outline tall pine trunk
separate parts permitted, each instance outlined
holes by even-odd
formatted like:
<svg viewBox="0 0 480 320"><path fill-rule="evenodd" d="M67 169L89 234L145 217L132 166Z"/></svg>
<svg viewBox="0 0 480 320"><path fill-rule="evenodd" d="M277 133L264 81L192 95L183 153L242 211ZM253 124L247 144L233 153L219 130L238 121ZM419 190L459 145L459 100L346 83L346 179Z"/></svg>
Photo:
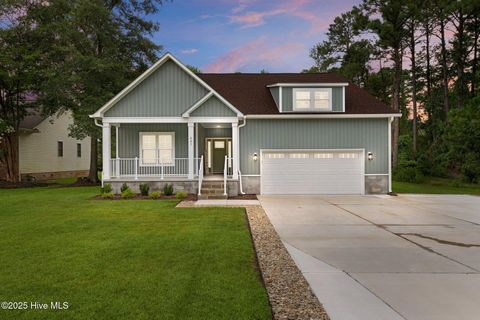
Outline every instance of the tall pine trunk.
<svg viewBox="0 0 480 320"><path fill-rule="evenodd" d="M402 72L402 48L398 47L394 49L393 55L394 65L394 77L393 86L392 105L392 109L399 113L401 84ZM392 164L393 168L396 168L398 164L398 154L399 132L399 118L395 117L392 126Z"/></svg>
<svg viewBox="0 0 480 320"><path fill-rule="evenodd" d="M478 53L478 48L479 26L479 21L478 17L475 17L474 22L474 38L473 49L472 70L472 75L471 88L470 92L473 97L475 95L477 79L477 75Z"/></svg>
<svg viewBox="0 0 480 320"><path fill-rule="evenodd" d="M456 65L457 80L456 84L457 102L457 107L462 108L465 103L465 67L465 60L466 56L464 52L465 50L465 29L465 17L462 11L459 9L458 15L457 38L458 43L457 46L456 53L453 55L456 56Z"/></svg>
<svg viewBox="0 0 480 320"><path fill-rule="evenodd" d="M440 26L441 46L441 50L442 70L443 92L443 101L444 103L443 108L445 115L446 118L448 118L448 113L450 109L449 103L448 92L448 82L447 59L446 45L445 34L445 21L442 17L442 19L440 19Z"/></svg>
<svg viewBox="0 0 480 320"><path fill-rule="evenodd" d="M415 38L415 25L412 21L411 28L410 40L411 62L412 86L412 103L413 117L412 122L413 136L412 135L413 141L413 151L415 155L417 151L417 110L416 87L416 68L415 47L416 43Z"/></svg>

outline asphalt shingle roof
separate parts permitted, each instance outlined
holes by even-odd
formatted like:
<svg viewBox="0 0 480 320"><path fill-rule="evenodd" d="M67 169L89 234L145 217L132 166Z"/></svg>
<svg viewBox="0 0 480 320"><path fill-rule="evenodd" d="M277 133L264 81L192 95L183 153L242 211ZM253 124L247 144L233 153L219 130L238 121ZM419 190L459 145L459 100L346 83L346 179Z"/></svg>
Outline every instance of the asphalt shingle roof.
<svg viewBox="0 0 480 320"><path fill-rule="evenodd" d="M202 73L197 75L207 83L235 107L245 114L279 114L278 110L268 87L266 86L278 83L350 83L346 88L345 97L346 104L345 113L350 114L384 114L395 113L390 107L373 96L363 89L350 82L340 74L332 73L278 73L256 74L245 73L221 74Z"/></svg>

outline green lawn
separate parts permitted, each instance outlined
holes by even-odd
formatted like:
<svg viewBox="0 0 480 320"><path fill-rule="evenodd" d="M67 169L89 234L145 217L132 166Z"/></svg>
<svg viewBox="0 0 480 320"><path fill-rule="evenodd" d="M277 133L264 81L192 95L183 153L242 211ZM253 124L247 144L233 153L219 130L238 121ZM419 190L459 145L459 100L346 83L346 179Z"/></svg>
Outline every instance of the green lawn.
<svg viewBox="0 0 480 320"><path fill-rule="evenodd" d="M176 201L131 200L97 201L90 199L99 191L98 187L41 188L0 191L0 301L20 301L48 303L52 301L68 302L70 308L60 311L42 310L13 311L0 309L0 319L272 319L266 293L254 264L254 253L243 209L207 208L174 208Z"/></svg>
<svg viewBox="0 0 480 320"><path fill-rule="evenodd" d="M436 194L465 194L480 195L480 184L470 184L462 183L457 180L437 178L429 178L423 183L418 184L414 183L401 182L393 181L393 192L400 193L413 193Z"/></svg>

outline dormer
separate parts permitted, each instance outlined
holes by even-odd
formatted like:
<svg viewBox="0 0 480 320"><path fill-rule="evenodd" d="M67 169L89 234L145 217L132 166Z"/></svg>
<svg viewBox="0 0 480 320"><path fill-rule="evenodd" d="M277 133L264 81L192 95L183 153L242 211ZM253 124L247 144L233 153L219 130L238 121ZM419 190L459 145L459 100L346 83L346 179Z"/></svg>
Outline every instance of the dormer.
<svg viewBox="0 0 480 320"><path fill-rule="evenodd" d="M331 113L345 112L345 90L349 83L276 83L267 86L269 89L280 113Z"/></svg>

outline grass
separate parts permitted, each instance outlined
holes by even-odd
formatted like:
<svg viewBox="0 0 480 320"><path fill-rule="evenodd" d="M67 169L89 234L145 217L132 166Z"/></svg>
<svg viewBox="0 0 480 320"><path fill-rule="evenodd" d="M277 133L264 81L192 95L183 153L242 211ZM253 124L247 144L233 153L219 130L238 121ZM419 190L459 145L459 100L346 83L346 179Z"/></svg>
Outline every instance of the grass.
<svg viewBox="0 0 480 320"><path fill-rule="evenodd" d="M400 193L413 193L436 194L463 194L480 195L480 184L470 184L459 182L458 180L438 178L427 178L424 183L412 183L393 181L393 192Z"/></svg>
<svg viewBox="0 0 480 320"><path fill-rule="evenodd" d="M68 302L68 310L0 310L0 319L225 319L272 319L266 292L255 267L253 249L243 210L231 208L174 208L176 201L131 200L97 201L91 199L99 190L94 187L42 188L11 190L0 190L0 301L21 301L47 303L53 301Z"/></svg>

